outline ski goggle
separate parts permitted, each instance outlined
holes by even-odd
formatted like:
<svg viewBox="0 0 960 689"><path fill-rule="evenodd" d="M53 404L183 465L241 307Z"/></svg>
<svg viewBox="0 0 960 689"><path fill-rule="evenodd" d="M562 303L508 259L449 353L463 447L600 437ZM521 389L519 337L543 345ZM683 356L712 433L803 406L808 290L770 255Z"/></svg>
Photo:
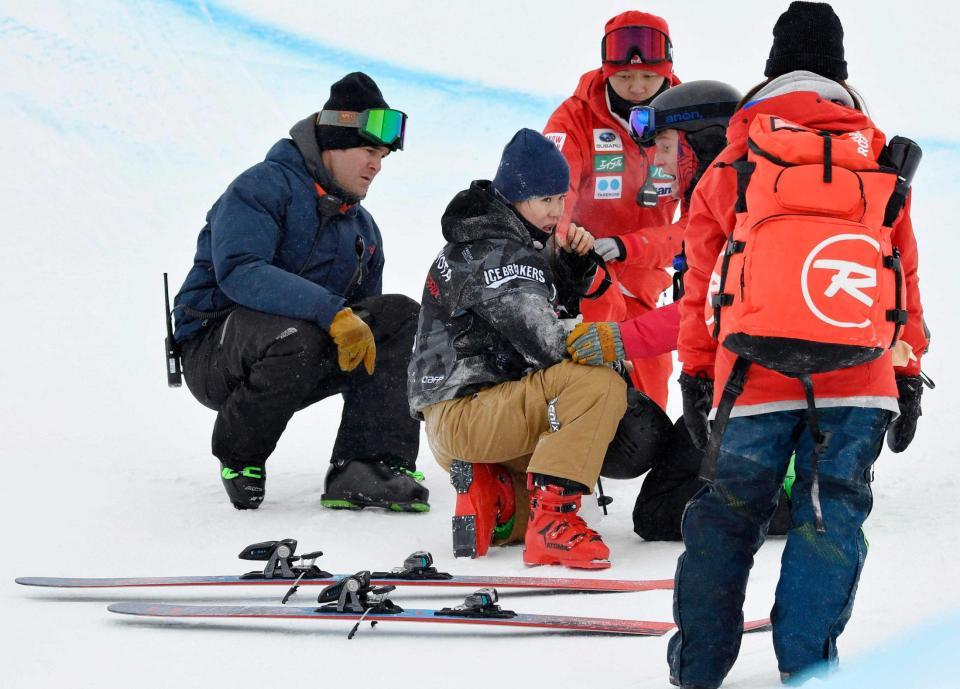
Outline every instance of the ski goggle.
<svg viewBox="0 0 960 689"><path fill-rule="evenodd" d="M643 26L627 26L612 30L603 37L601 48L603 62L615 65L640 64L656 64L673 61L672 45L668 36L664 33L651 27Z"/></svg>
<svg viewBox="0 0 960 689"><path fill-rule="evenodd" d="M629 119L629 125L631 137L636 141L641 143L651 141L655 135L656 129L656 114L655 109L649 106L637 106L631 109Z"/></svg>
<svg viewBox="0 0 960 689"><path fill-rule="evenodd" d="M714 125L726 126L727 122L736 110L737 102L731 101L698 104L674 108L656 110L653 106L637 106L631 109L628 121L631 137L639 143L650 144L658 130L675 129L690 131L695 131L704 127Z"/></svg>
<svg viewBox="0 0 960 689"><path fill-rule="evenodd" d="M323 110L318 113L316 124L321 125L357 128L361 137L375 144L388 147L392 150L402 150L406 123L407 115L401 111L387 108L372 108L360 112L333 110Z"/></svg>

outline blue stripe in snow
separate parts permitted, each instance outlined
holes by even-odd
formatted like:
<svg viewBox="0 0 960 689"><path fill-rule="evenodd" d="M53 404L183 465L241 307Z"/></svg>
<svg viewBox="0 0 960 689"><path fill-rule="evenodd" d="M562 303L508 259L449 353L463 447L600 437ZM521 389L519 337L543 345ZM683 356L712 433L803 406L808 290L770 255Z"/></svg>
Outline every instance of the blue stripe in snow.
<svg viewBox="0 0 960 689"><path fill-rule="evenodd" d="M563 96L547 97L510 89L487 86L479 82L445 76L435 73L401 66L365 55L334 47L324 43L260 21L218 4L204 0L165 0L167 4L204 23L212 20L219 29L225 29L267 44L274 49L279 49L327 63L338 63L348 70L371 72L382 78L391 79L460 96L473 97L549 113L563 100Z"/></svg>

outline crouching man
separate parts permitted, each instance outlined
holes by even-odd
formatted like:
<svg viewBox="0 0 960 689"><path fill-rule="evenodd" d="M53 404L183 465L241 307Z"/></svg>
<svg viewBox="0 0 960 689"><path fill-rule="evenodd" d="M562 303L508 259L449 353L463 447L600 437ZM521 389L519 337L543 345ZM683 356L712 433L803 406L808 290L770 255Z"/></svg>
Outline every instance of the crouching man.
<svg viewBox="0 0 960 689"><path fill-rule="evenodd" d="M454 197L441 219L442 231L447 243L427 273L408 384L412 413L425 420L427 437L436 459L449 473L458 498L452 528L455 556L483 556L491 544L525 541L524 562L529 565L556 564L577 568L609 568L609 549L578 515L582 496L593 491L607 448L626 409L626 382L608 367L585 367L565 359L565 329L557 314L558 305L571 299L565 290L582 290L593 279L594 265L586 255L593 247L593 236L573 224L564 238L551 239L562 214L570 177L566 161L551 142L533 130L522 129L507 143L494 181L477 181Z"/></svg>
<svg viewBox="0 0 960 689"><path fill-rule="evenodd" d="M428 492L414 477L420 426L407 415L405 376L417 320L418 304L403 295L381 295L384 260L380 230L361 204L385 157L402 147L406 115L388 106L375 82L363 73L353 73L334 84L324 109L300 122L260 162L235 179L211 209L198 240L194 264L175 301L176 339L182 349L186 382L196 399L218 412L211 447L220 462L221 477L229 499L237 509L257 509L264 499L266 462L294 412L334 394L343 395L344 407L321 502L326 507L356 509L373 506L399 511L428 511Z"/></svg>

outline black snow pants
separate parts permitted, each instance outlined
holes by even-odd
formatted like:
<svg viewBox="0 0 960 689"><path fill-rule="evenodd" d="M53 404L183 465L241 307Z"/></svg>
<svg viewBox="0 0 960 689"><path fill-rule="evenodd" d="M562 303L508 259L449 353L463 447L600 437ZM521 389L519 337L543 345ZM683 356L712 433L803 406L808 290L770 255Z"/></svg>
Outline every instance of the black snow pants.
<svg viewBox="0 0 960 689"><path fill-rule="evenodd" d="M634 530L642 539L650 541L681 541L681 519L686 505L706 483L698 477L703 451L697 449L691 441L682 417L674 424L674 433L667 451L655 459L652 467L645 477L635 504L633 515ZM775 516L770 521L768 535L784 535L792 526L789 501L782 488Z"/></svg>
<svg viewBox="0 0 960 689"><path fill-rule="evenodd" d="M182 346L184 375L191 393L204 405L218 412L212 436L212 453L227 466L262 466L273 451L293 413L327 397L341 393L345 402L331 460L378 458L403 468L414 469L419 445L419 423L410 416L406 389L407 369L417 325L419 304L402 294L371 297L350 306L370 327L377 345L375 373L368 376L362 364L349 374L340 370L337 361L337 348L327 333L314 323L238 307L224 319L210 326Z"/></svg>

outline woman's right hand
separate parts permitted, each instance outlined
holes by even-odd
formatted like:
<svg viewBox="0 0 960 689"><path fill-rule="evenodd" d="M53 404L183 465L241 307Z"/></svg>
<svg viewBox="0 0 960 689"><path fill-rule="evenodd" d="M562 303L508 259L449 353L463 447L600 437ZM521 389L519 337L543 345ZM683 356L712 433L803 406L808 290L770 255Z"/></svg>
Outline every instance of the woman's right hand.
<svg viewBox="0 0 960 689"><path fill-rule="evenodd" d="M557 238L560 248L568 252L583 256L589 253L595 246L595 239L591 233L581 226L571 222L569 225L567 233L562 237L558 234Z"/></svg>

